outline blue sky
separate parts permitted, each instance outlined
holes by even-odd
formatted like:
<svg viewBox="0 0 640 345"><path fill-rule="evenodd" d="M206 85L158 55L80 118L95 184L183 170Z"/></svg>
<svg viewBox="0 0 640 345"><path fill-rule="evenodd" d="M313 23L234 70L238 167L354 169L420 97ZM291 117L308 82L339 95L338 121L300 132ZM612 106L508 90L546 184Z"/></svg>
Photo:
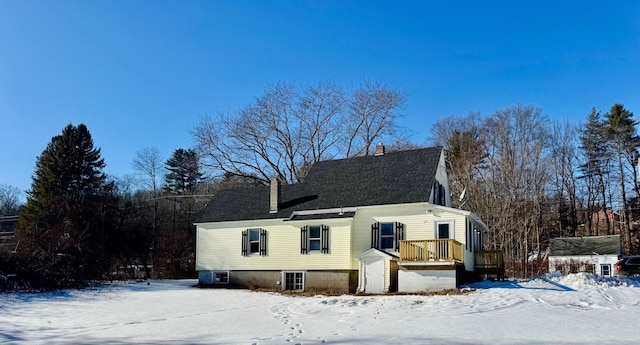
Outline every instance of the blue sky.
<svg viewBox="0 0 640 345"><path fill-rule="evenodd" d="M166 160L175 149L193 146L189 131L204 114L237 109L259 95L268 85L281 80L301 85L328 79L347 86L364 78L382 80L408 97L402 124L412 129L409 140L424 145L433 122L439 118L479 111L486 114L517 103L539 105L548 117L583 122L593 106L604 113L617 101L640 117L640 2L566 1L295 1L66 1L0 0L0 183L29 190L36 160L53 137L68 124L86 123L107 165L106 172L119 177L132 173L131 163L137 151L157 145Z"/></svg>

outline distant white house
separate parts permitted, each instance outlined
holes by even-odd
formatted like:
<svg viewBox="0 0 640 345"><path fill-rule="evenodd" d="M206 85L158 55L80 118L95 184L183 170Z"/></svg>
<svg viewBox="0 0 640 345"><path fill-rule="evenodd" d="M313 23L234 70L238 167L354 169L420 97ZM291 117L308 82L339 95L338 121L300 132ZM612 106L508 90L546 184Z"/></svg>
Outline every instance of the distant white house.
<svg viewBox="0 0 640 345"><path fill-rule="evenodd" d="M607 236L572 237L564 238L557 238L551 239L549 247L549 273L559 271L564 274L581 272L592 273L602 276L612 276L612 268L621 253L620 235L611 235Z"/></svg>

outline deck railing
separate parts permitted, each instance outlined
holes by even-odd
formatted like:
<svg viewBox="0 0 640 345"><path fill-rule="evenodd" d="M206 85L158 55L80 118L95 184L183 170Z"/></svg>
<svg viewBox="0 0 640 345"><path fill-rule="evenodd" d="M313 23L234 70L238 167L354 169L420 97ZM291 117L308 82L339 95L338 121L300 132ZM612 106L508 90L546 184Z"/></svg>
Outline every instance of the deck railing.
<svg viewBox="0 0 640 345"><path fill-rule="evenodd" d="M504 256L502 250L483 250L481 251L476 251L474 254L475 268L475 272L482 275L495 275L499 279L504 279L505 275L505 269Z"/></svg>
<svg viewBox="0 0 640 345"><path fill-rule="evenodd" d="M400 241L400 261L419 262L446 261L463 262L463 247L461 243L452 239L439 239L437 240L406 240Z"/></svg>

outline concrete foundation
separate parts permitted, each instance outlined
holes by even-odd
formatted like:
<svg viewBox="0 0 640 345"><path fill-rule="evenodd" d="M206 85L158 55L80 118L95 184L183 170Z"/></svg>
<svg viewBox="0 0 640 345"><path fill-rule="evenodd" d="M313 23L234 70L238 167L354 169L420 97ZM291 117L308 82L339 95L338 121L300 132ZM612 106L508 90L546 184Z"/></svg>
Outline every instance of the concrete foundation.
<svg viewBox="0 0 640 345"><path fill-rule="evenodd" d="M279 290L283 289L283 272L304 272L304 291L316 291L319 293L327 292L336 293L354 293L357 286L357 270L329 271L309 271L199 271L199 283L204 286L209 286L237 288L245 288L254 289L259 288ZM215 272L228 272L228 282L219 282L215 281Z"/></svg>

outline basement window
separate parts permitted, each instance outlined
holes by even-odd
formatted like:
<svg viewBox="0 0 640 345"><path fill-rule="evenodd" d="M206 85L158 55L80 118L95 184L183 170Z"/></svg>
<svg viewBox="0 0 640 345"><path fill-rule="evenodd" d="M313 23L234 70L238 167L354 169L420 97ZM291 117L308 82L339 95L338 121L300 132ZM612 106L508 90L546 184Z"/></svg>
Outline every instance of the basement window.
<svg viewBox="0 0 640 345"><path fill-rule="evenodd" d="M283 272L283 289L293 291L304 291L305 282L304 281L304 272L297 271L299 272Z"/></svg>
<svg viewBox="0 0 640 345"><path fill-rule="evenodd" d="M214 284L228 284L229 282L229 272L227 271L214 271Z"/></svg>

